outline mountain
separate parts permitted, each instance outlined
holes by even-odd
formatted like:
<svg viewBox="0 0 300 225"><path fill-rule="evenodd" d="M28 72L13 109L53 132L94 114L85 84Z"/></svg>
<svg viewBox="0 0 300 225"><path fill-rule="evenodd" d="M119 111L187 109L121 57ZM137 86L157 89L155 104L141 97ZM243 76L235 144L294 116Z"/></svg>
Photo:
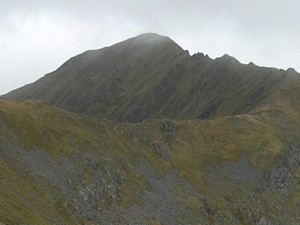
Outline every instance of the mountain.
<svg viewBox="0 0 300 225"><path fill-rule="evenodd" d="M257 106L264 103L272 93L286 81L290 75L297 72L279 70L272 68L264 68L256 66L252 63L245 66L232 57L227 55L213 60L201 53L191 56L173 41L169 38L155 34L143 34L107 48L86 52L70 59L55 71L29 85L11 92L4 96L5 98L28 99L44 100L55 106L63 108L74 112L83 113L122 122L140 122L145 119L154 118L187 119L200 119L213 118L231 115L235 115L249 112Z"/></svg>
<svg viewBox="0 0 300 225"><path fill-rule="evenodd" d="M252 63L244 65L228 55L213 60L201 53L191 56L170 39L154 34L144 34L108 48L86 52L69 60L56 71L47 75L36 82L14 91L0 99L0 224L48 224L84 225L101 224L145 224L153 225L196 224L209 225L222 224L245 225L286 225L300 224L300 75L292 69L286 71L256 66ZM148 70L142 66L148 64Z"/></svg>

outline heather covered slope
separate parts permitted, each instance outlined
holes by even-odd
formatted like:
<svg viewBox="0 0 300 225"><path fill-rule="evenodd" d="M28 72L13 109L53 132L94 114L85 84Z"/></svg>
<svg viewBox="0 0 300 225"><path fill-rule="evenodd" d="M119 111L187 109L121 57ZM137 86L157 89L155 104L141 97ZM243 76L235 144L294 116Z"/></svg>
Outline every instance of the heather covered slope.
<svg viewBox="0 0 300 225"><path fill-rule="evenodd" d="M231 116L209 120L188 120L179 122L170 120L146 120L142 123L131 124L114 122L58 109L41 102L0 100L0 150L1 158L0 221L6 224L204 224L298 224L300 209L299 181L300 161L300 78L296 76L287 80L283 86L274 92L265 104L247 114Z"/></svg>
<svg viewBox="0 0 300 225"><path fill-rule="evenodd" d="M245 65L240 63L235 59L227 55L213 60L199 53L191 56L173 41L169 38L155 34L143 34L112 46L98 50L88 51L69 60L58 69L35 82L5 95L6 98L38 99L47 101L51 104L74 112L78 112L122 122L140 122L146 119L154 118L185 119L198 119L213 118L246 113L266 102L269 96L283 84L287 78L298 73L291 70L285 71L272 68L265 68L256 66L252 63Z"/></svg>

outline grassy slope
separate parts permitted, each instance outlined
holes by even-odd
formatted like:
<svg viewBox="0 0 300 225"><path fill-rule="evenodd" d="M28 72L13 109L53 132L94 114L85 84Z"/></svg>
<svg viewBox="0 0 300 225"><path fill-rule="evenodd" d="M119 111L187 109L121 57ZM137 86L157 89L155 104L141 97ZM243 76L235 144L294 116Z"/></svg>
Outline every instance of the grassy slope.
<svg viewBox="0 0 300 225"><path fill-rule="evenodd" d="M300 140L300 110L299 106L300 92L300 79L296 78L289 81L280 89L276 92L270 102L248 114L219 118L211 120L190 120L178 122L167 120L147 120L143 123L133 124L117 123L79 114L72 113L52 107L42 102L28 101L14 101L0 100L1 173L0 206L0 220L6 224L52 224L56 222L71 224L76 224L81 221L88 224L88 220L84 217L70 212L73 207L64 205L63 194L60 186L48 177L45 171L39 175L33 174L21 155L16 154L18 148L25 154L36 149L45 150L57 164L61 165L61 158L67 156L75 166L83 163L79 157L73 157L74 152L78 151L82 154L91 153L99 160L99 168L106 168L106 158L110 158L111 166L119 169L125 173L127 179L120 184L120 198L117 202L104 190L105 186L99 186L106 198L105 210L121 206L126 208L133 203L142 204L137 194L152 188L150 183L136 167L139 162L143 162L152 166L158 174L164 175L170 171L175 171L183 178L190 182L197 192L206 197L205 201L201 198L190 195L184 190L178 189L178 196L182 196L186 199L185 204L207 224L216 222L219 214L224 216L226 223L251 224L243 216L241 201L251 210L255 209L256 205L249 200L242 190L247 186L247 181L236 183L228 183L221 181L215 185L207 175L206 168L219 167L223 162L240 161L241 156L245 156L252 166L261 174L273 163L273 159L287 146ZM258 221L268 213L275 216L279 220L287 217L271 206L280 201L284 208L293 210L298 197L297 192L293 191L283 200L279 197L263 195L258 191L253 191L264 203L258 205L264 207L265 211L253 213L253 221ZM149 142L156 143L170 156L166 159L149 147ZM84 167L85 180L92 183L96 181L92 171L88 167ZM206 200L214 213L205 216L201 208L206 207ZM104 175L105 182L115 184L109 177ZM158 220L149 218L149 224L155 224ZM183 224L190 218L182 218ZM75 190L76 186L71 183L70 187ZM229 195L231 199L230 203L226 200Z"/></svg>

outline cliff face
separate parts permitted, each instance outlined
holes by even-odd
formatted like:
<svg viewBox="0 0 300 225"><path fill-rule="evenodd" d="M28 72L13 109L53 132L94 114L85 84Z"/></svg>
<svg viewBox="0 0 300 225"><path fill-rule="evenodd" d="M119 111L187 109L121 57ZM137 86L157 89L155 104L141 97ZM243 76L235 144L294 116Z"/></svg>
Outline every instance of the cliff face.
<svg viewBox="0 0 300 225"><path fill-rule="evenodd" d="M191 56L168 38L148 33L107 48L84 53L69 60L56 71L29 85L8 94L5 98L22 98L18 100L0 99L0 224L162 224L166 225L183 224L259 224L299 224L300 202L300 76L293 70L285 71L258 67L252 64L244 65L228 55L213 60L201 54Z"/></svg>

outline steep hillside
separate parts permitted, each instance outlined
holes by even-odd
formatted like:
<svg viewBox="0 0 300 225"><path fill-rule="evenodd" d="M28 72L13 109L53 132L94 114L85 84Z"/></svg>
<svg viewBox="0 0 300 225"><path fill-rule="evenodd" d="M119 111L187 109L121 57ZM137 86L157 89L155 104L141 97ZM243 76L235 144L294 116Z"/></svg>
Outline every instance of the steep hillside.
<svg viewBox="0 0 300 225"><path fill-rule="evenodd" d="M69 60L58 69L35 82L5 95L6 98L45 100L51 104L74 112L78 112L122 122L138 122L151 118L190 119L198 119L213 118L246 113L266 102L271 94L283 84L288 77L298 74L291 70L285 71L272 68L264 68L256 66L252 63L245 65L240 63L235 59L227 55L213 60L199 53L191 56L173 41L169 38L155 34L143 34L112 46L98 50L88 51Z"/></svg>
<svg viewBox="0 0 300 225"><path fill-rule="evenodd" d="M51 106L43 102L0 100L0 175L0 223L11 224L173 224L299 224L300 202L299 178L300 168L300 77L294 77L286 81L284 85L273 93L273 97L264 105L251 111L251 113L208 120L188 120L179 122L170 120L148 120L135 124L119 123L90 116L68 112Z"/></svg>

